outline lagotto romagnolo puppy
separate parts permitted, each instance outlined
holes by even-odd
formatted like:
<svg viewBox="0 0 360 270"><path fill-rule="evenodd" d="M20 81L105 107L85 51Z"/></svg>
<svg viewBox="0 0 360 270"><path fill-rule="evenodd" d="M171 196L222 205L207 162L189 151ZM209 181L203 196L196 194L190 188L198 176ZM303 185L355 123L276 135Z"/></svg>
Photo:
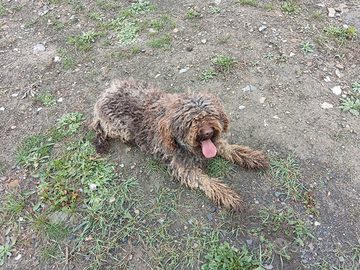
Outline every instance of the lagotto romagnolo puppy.
<svg viewBox="0 0 360 270"><path fill-rule="evenodd" d="M109 145L108 139L119 139L125 143L138 145L142 150L161 159L171 172L173 178L192 188L199 188L218 205L222 205L237 212L241 211L244 207L242 196L236 191L219 180L208 176L200 169L207 159L219 155L235 164L248 169L267 169L269 164L267 157L262 153L243 146L231 145L225 140L221 138L221 134L228 131L229 121L220 102L213 95L203 92L196 94L187 93L177 94L166 94L151 84L130 79L112 81L111 87L100 94L95 107L94 118L91 126L96 132L94 142L97 152L102 153L108 151Z"/></svg>

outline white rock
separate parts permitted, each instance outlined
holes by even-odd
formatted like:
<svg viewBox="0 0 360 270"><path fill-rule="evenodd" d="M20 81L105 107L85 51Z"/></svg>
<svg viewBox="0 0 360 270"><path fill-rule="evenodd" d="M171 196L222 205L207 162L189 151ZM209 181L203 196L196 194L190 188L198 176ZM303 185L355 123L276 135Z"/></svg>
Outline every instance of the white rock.
<svg viewBox="0 0 360 270"><path fill-rule="evenodd" d="M62 59L58 56L55 56L54 58L54 62L60 62L61 60Z"/></svg>
<svg viewBox="0 0 360 270"><path fill-rule="evenodd" d="M255 86L251 85L248 85L244 88L243 89L244 92L249 91L253 91L257 89Z"/></svg>
<svg viewBox="0 0 360 270"><path fill-rule="evenodd" d="M93 191L97 190L97 186L94 184L90 184L89 187L91 191Z"/></svg>
<svg viewBox="0 0 360 270"><path fill-rule="evenodd" d="M201 41L204 45L207 41L206 39L202 39Z"/></svg>
<svg viewBox="0 0 360 270"><path fill-rule="evenodd" d="M37 109L37 113L38 112L42 110L42 107L41 107Z"/></svg>
<svg viewBox="0 0 360 270"><path fill-rule="evenodd" d="M321 107L324 109L328 109L333 108L333 105L329 103L325 102L322 104L321 103Z"/></svg>
<svg viewBox="0 0 360 270"><path fill-rule="evenodd" d="M264 103L266 98L264 97L260 97L259 100L259 101L262 105Z"/></svg>
<svg viewBox="0 0 360 270"><path fill-rule="evenodd" d="M326 76L324 79L325 82L331 82L331 80L329 76Z"/></svg>
<svg viewBox="0 0 360 270"><path fill-rule="evenodd" d="M336 68L335 73L339 78L341 78L345 75L337 69Z"/></svg>
<svg viewBox="0 0 360 270"><path fill-rule="evenodd" d="M179 73L179 74L184 73L188 71L189 67L187 67L185 68L180 70Z"/></svg>
<svg viewBox="0 0 360 270"><path fill-rule="evenodd" d="M289 57L291 57L295 55L295 53L291 52L290 51Z"/></svg>
<svg viewBox="0 0 360 270"><path fill-rule="evenodd" d="M281 119L276 115L272 117L275 119Z"/></svg>
<svg viewBox="0 0 360 270"><path fill-rule="evenodd" d="M116 198L115 200L115 197L111 197L109 200L109 203L111 203L115 202Z"/></svg>
<svg viewBox="0 0 360 270"><path fill-rule="evenodd" d="M2 107L1 106L0 111L4 111L5 109L6 108Z"/></svg>
<svg viewBox="0 0 360 270"><path fill-rule="evenodd" d="M20 260L22 256L21 254L18 254L15 258L16 261Z"/></svg>
<svg viewBox="0 0 360 270"><path fill-rule="evenodd" d="M63 102L63 98L62 97L58 99L57 102L61 102L59 103Z"/></svg>
<svg viewBox="0 0 360 270"><path fill-rule="evenodd" d="M178 31L177 27L176 29L175 27L173 30L174 33L177 33Z"/></svg>
<svg viewBox="0 0 360 270"><path fill-rule="evenodd" d="M17 97L19 93L15 93L15 94L10 95L13 97Z"/></svg>
<svg viewBox="0 0 360 270"><path fill-rule="evenodd" d="M41 44L38 44L34 46L33 53L36 54L43 52L46 50L45 46Z"/></svg>
<svg viewBox="0 0 360 270"><path fill-rule="evenodd" d="M219 5L221 2L221 0L216 0L214 1L216 5Z"/></svg>
<svg viewBox="0 0 360 270"><path fill-rule="evenodd" d="M330 17L334 17L335 15L335 9L333 8L328 8L328 13L329 11L328 16Z"/></svg>
<svg viewBox="0 0 360 270"><path fill-rule="evenodd" d="M16 129L16 126L11 126L12 131L14 129Z"/></svg>
<svg viewBox="0 0 360 270"><path fill-rule="evenodd" d="M259 27L259 31L261 32L267 28L267 27L263 25L264 26Z"/></svg>
<svg viewBox="0 0 360 270"><path fill-rule="evenodd" d="M241 110L245 109L245 106L241 105L240 107L239 105L239 110Z"/></svg>
<svg viewBox="0 0 360 270"><path fill-rule="evenodd" d="M316 221L315 220L314 225L317 226L321 225L321 223Z"/></svg>
<svg viewBox="0 0 360 270"><path fill-rule="evenodd" d="M157 78L162 75L160 74L158 74L154 77Z"/></svg>
<svg viewBox="0 0 360 270"><path fill-rule="evenodd" d="M332 88L331 87L332 92L336 95L341 95L342 91L341 87L340 86L336 86Z"/></svg>

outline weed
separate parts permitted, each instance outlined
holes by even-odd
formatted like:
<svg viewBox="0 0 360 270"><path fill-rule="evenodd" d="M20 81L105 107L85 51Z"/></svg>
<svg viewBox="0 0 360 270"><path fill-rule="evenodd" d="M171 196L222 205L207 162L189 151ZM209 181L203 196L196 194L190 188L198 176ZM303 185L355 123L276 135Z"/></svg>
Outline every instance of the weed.
<svg viewBox="0 0 360 270"><path fill-rule="evenodd" d="M211 69L209 70L205 70L201 75L201 79L206 82L210 79L212 79L214 75L215 77L217 74L217 72L215 70Z"/></svg>
<svg viewBox="0 0 360 270"><path fill-rule="evenodd" d="M237 3L246 4L252 6L257 7L257 5L258 5L256 1L252 0L238 0L234 2Z"/></svg>
<svg viewBox="0 0 360 270"><path fill-rule="evenodd" d="M211 159L206 169L207 174L211 177L217 178L222 177L229 174L233 164L226 160L221 157L216 157Z"/></svg>
<svg viewBox="0 0 360 270"><path fill-rule="evenodd" d="M276 57L275 58L275 62L278 64L284 63L283 64L287 62L287 58L288 59L286 55L281 55Z"/></svg>
<svg viewBox="0 0 360 270"><path fill-rule="evenodd" d="M156 20L154 21L153 21L150 23L151 27L155 28L155 29L159 30L164 27L163 26L162 22Z"/></svg>
<svg viewBox="0 0 360 270"><path fill-rule="evenodd" d="M230 69L234 67L238 64L235 57L226 56L222 55L217 55L217 57L216 58L212 60L212 62L219 71L229 73Z"/></svg>
<svg viewBox="0 0 360 270"><path fill-rule="evenodd" d="M241 251L235 248L230 247L229 243L225 241L223 245L220 245L218 240L216 239L209 249L209 252L205 255L205 259L206 259L210 262L202 265L201 269L205 270L216 269L238 270L245 269L253 269L254 267L259 266L259 261L253 258L253 253L248 251L245 244L242 246Z"/></svg>
<svg viewBox="0 0 360 270"><path fill-rule="evenodd" d="M300 9L299 5L301 5L296 1L287 1L280 5L280 9L283 13L291 15L295 15L299 14L301 10Z"/></svg>
<svg viewBox="0 0 360 270"><path fill-rule="evenodd" d="M273 59L273 57L274 55L270 53L269 53L265 55L263 55L263 58L267 59L268 61Z"/></svg>
<svg viewBox="0 0 360 270"><path fill-rule="evenodd" d="M146 166L147 172L147 174L149 174L153 172L156 172L164 176L168 174L168 172L166 168L161 162L161 161L153 159L150 159Z"/></svg>
<svg viewBox="0 0 360 270"><path fill-rule="evenodd" d="M312 13L311 18L312 19L318 20L320 21L324 19L325 15L320 12L315 11L315 12Z"/></svg>
<svg viewBox="0 0 360 270"><path fill-rule="evenodd" d="M139 27L137 27L135 23L125 20L123 23L122 28L118 36L119 40L120 43L125 44L130 44L135 41L138 35L137 34L138 31L140 30Z"/></svg>
<svg viewBox="0 0 360 270"><path fill-rule="evenodd" d="M38 96L37 99L39 101L45 106L49 107L56 104L56 101L54 97L48 92L47 92L43 94Z"/></svg>
<svg viewBox="0 0 360 270"><path fill-rule="evenodd" d="M63 116L59 121L58 125L56 129L56 134L62 138L65 136L74 135L72 134L78 133L81 123L81 121L85 120L82 113L77 112L75 113L70 113L63 115Z"/></svg>
<svg viewBox="0 0 360 270"><path fill-rule="evenodd" d="M112 1L108 3L104 1L98 0L97 3L97 5L100 9L105 10L119 8L121 7L121 5L115 1Z"/></svg>
<svg viewBox="0 0 360 270"><path fill-rule="evenodd" d="M131 48L130 47L130 51L132 54L136 54L140 52L141 51L141 47L140 46L136 46Z"/></svg>
<svg viewBox="0 0 360 270"><path fill-rule="evenodd" d="M78 35L70 38L68 38L68 44L73 45L75 45L84 51L87 51L91 49L91 43L94 43L97 37L101 36L101 34L93 31L90 31L86 32L82 32L82 35Z"/></svg>
<svg viewBox="0 0 360 270"><path fill-rule="evenodd" d="M270 4L266 4L265 7L267 10L267 11L274 10L274 6L273 6Z"/></svg>
<svg viewBox="0 0 360 270"><path fill-rule="evenodd" d="M335 58L339 58L341 60L345 60L343 59L347 56L344 54L337 54L336 53Z"/></svg>
<svg viewBox="0 0 360 270"><path fill-rule="evenodd" d="M14 239L11 243L10 241L10 237L7 236L6 238L6 242L4 246L0 245L0 266L4 264L6 259L11 257L12 256L12 252L16 251L15 247L14 249L15 242L16 244L16 239Z"/></svg>
<svg viewBox="0 0 360 270"><path fill-rule="evenodd" d="M6 169L6 163L2 161L0 161L0 175L4 174L3 173ZM1 130L1 126L0 124L0 128Z"/></svg>
<svg viewBox="0 0 360 270"><path fill-rule="evenodd" d="M153 48L164 48L162 49L166 50L170 48L171 41L171 37L170 34L166 34L165 36L161 38L155 39L149 42L148 45Z"/></svg>
<svg viewBox="0 0 360 270"><path fill-rule="evenodd" d="M157 7L150 5L150 2L146 1L147 2L142 2L142 0L138 0L140 1L138 3L134 3L130 6L129 11L130 11L135 14L145 14L145 12L150 12L148 11L153 10Z"/></svg>
<svg viewBox="0 0 360 270"><path fill-rule="evenodd" d="M308 52L313 52L312 46L313 48L314 46L315 45L309 42L302 41L299 46L300 46L301 50L301 52L303 52L305 56Z"/></svg>
<svg viewBox="0 0 360 270"><path fill-rule="evenodd" d="M353 84L352 82L352 87L354 92L358 92L360 95L360 83L354 82Z"/></svg>
<svg viewBox="0 0 360 270"><path fill-rule="evenodd" d="M35 24L40 21L37 19L35 19L33 20L29 22L28 22L24 25L25 29L29 29L30 28Z"/></svg>
<svg viewBox="0 0 360 270"><path fill-rule="evenodd" d="M296 73L297 76L300 76L304 73L300 70L297 70Z"/></svg>
<svg viewBox="0 0 360 270"><path fill-rule="evenodd" d="M104 14L100 13L93 13L89 15L90 18L97 21L101 21L105 18Z"/></svg>
<svg viewBox="0 0 360 270"><path fill-rule="evenodd" d="M355 35L355 29L354 27L350 28L334 27L336 26L329 25L328 27L324 27L323 32L332 40L341 45L344 45L348 39L352 39Z"/></svg>
<svg viewBox="0 0 360 270"><path fill-rule="evenodd" d="M342 109L344 112L348 111L352 114L356 116L360 115L359 114L360 106L360 100L354 95L349 95L345 98L340 98L340 102L341 104L338 108Z"/></svg>
<svg viewBox="0 0 360 270"><path fill-rule="evenodd" d="M214 7L214 6L210 8L209 13L214 14L216 14L221 12L221 9L217 7Z"/></svg>
<svg viewBox="0 0 360 270"><path fill-rule="evenodd" d="M193 9L189 9L187 12L186 17L190 19L194 19L196 17L202 17L202 14Z"/></svg>
<svg viewBox="0 0 360 270"><path fill-rule="evenodd" d="M19 215L24 208L25 204L25 199L21 194L15 193L17 194L12 194L8 196L3 200L3 204L1 208L0 207L0 211L4 213L3 217L9 216L12 217Z"/></svg>
<svg viewBox="0 0 360 270"><path fill-rule="evenodd" d="M302 199L302 191L306 188L299 182L300 174L300 165L295 161L294 157L294 153L290 155L285 159L281 158L270 158L270 169L269 173L272 178L277 180L277 185L284 191L288 198L290 197L291 199L296 200Z"/></svg>
<svg viewBox="0 0 360 270"><path fill-rule="evenodd" d="M228 35L223 35L225 36L218 37L219 42L222 43L226 43L228 40Z"/></svg>
<svg viewBox="0 0 360 270"><path fill-rule="evenodd" d="M5 6L5 4L1 3L0 6L0 16L6 16L7 15L9 11L8 10Z"/></svg>
<svg viewBox="0 0 360 270"><path fill-rule="evenodd" d="M304 93L303 92L299 94L299 98L302 99L306 99L310 96L308 95L310 94Z"/></svg>

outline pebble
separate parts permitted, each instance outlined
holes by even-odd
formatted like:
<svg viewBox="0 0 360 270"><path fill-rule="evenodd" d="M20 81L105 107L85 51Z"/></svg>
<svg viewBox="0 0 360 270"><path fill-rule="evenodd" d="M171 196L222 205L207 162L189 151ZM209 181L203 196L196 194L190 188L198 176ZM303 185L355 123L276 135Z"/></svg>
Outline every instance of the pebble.
<svg viewBox="0 0 360 270"><path fill-rule="evenodd" d="M343 256L340 256L339 258L339 262L342 262L340 263L345 262L345 260Z"/></svg>
<svg viewBox="0 0 360 270"><path fill-rule="evenodd" d="M60 103L63 102L63 98L62 97L58 99L58 100L56 101Z"/></svg>
<svg viewBox="0 0 360 270"><path fill-rule="evenodd" d="M241 105L240 107L239 105L239 110L241 110L245 109L245 106Z"/></svg>
<svg viewBox="0 0 360 270"><path fill-rule="evenodd" d="M211 208L211 212L216 212L217 208L216 210L216 207L212 206Z"/></svg>
<svg viewBox="0 0 360 270"><path fill-rule="evenodd" d="M179 73L180 74L187 72L189 69L189 67L187 67L185 68L180 70Z"/></svg>
<svg viewBox="0 0 360 270"><path fill-rule="evenodd" d="M340 64L337 64L336 67L337 68L341 70L345 69L344 68L344 66Z"/></svg>
<svg viewBox="0 0 360 270"><path fill-rule="evenodd" d="M331 82L331 80L329 76L326 76L324 79L325 82Z"/></svg>
<svg viewBox="0 0 360 270"><path fill-rule="evenodd" d="M15 258L16 261L21 259L22 255L20 254L18 254Z"/></svg>
<svg viewBox="0 0 360 270"><path fill-rule="evenodd" d="M329 11L328 16L331 17L335 17L335 9L333 8L328 8L328 13Z"/></svg>
<svg viewBox="0 0 360 270"><path fill-rule="evenodd" d="M274 195L277 199L280 195L280 193L279 192L275 192Z"/></svg>
<svg viewBox="0 0 360 270"><path fill-rule="evenodd" d="M267 28L267 27L263 25L264 26L259 27L258 31L259 29L259 32L261 32Z"/></svg>
<svg viewBox="0 0 360 270"><path fill-rule="evenodd" d="M221 2L221 0L216 0L214 1L216 5L219 5Z"/></svg>
<svg viewBox="0 0 360 270"><path fill-rule="evenodd" d="M175 33L177 33L179 30L176 28L174 28L173 31Z"/></svg>
<svg viewBox="0 0 360 270"><path fill-rule="evenodd" d="M214 220L213 219L212 215L210 214L206 214L207 219L210 221Z"/></svg>
<svg viewBox="0 0 360 270"><path fill-rule="evenodd" d="M325 102L322 104L321 103L321 107L324 109L328 109L333 108L333 105L329 103Z"/></svg>
<svg viewBox="0 0 360 270"><path fill-rule="evenodd" d="M206 39L202 39L201 42L202 43L204 44L208 41Z"/></svg>
<svg viewBox="0 0 360 270"><path fill-rule="evenodd" d="M339 78L342 78L344 75L342 72L341 73L339 69L337 69L336 68L335 73Z"/></svg>
<svg viewBox="0 0 360 270"><path fill-rule="evenodd" d="M70 237L71 241L72 240L76 239L76 235L74 234L73 233Z"/></svg>
<svg viewBox="0 0 360 270"><path fill-rule="evenodd" d="M186 46L186 51L191 52L193 50L193 46L188 46L187 48Z"/></svg>
<svg viewBox="0 0 360 270"><path fill-rule="evenodd" d="M46 50L45 46L41 44L38 44L34 46L33 53L36 54L43 52Z"/></svg>
<svg viewBox="0 0 360 270"><path fill-rule="evenodd" d="M253 91L257 89L255 86L251 85L248 85L244 88L243 89L244 92L249 91Z"/></svg>
<svg viewBox="0 0 360 270"><path fill-rule="evenodd" d="M259 100L259 101L262 105L264 103L266 98L264 97L260 97Z"/></svg>
<svg viewBox="0 0 360 270"><path fill-rule="evenodd" d="M270 270L273 269L273 265L264 265L264 267L266 270Z"/></svg>
<svg viewBox="0 0 360 270"><path fill-rule="evenodd" d="M90 184L89 187L91 191L93 191L97 190L97 186L94 184Z"/></svg>
<svg viewBox="0 0 360 270"><path fill-rule="evenodd" d="M4 111L6 109L4 107L0 107L0 111Z"/></svg>
<svg viewBox="0 0 360 270"><path fill-rule="evenodd" d="M15 180L11 182L8 184L8 186L9 188L13 188L19 185L20 184L20 180Z"/></svg>
<svg viewBox="0 0 360 270"><path fill-rule="evenodd" d="M253 241L252 239L248 239L250 240L246 240L247 245L252 245Z"/></svg>
<svg viewBox="0 0 360 270"><path fill-rule="evenodd" d="M336 95L340 95L342 92L342 90L340 86L335 86L331 88L331 91Z"/></svg>

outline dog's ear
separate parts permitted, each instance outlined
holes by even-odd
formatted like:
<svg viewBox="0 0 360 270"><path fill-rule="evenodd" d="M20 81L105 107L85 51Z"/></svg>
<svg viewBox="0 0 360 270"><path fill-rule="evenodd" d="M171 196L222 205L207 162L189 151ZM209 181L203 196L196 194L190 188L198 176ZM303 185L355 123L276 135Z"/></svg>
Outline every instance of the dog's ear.
<svg viewBox="0 0 360 270"><path fill-rule="evenodd" d="M166 146L170 148L172 150L174 150L176 144L171 132L169 125L167 123L167 117L164 117L159 121L158 126L162 139Z"/></svg>

